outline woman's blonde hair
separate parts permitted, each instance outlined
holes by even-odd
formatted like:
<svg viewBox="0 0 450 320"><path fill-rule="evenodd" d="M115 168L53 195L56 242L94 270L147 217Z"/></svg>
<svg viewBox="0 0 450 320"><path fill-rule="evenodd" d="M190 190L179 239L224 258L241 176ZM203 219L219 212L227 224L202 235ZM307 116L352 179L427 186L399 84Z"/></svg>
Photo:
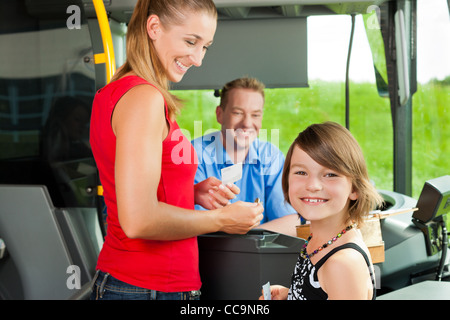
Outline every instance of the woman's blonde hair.
<svg viewBox="0 0 450 320"><path fill-rule="evenodd" d="M182 25L186 16L186 12L195 13L204 12L217 19L217 10L212 0L138 0L128 26L126 45L126 52L127 56L125 64L121 67L113 77L112 81L117 80L132 70L138 76L146 80L154 85L160 90L164 97L168 107L168 111L170 116L177 114L181 108L181 104L180 100L169 92L170 87L166 72L158 57L153 44L147 33L147 20L149 16L153 14L158 16L164 28L168 28L172 25Z"/></svg>
<svg viewBox="0 0 450 320"><path fill-rule="evenodd" d="M316 162L325 167L333 170L350 178L353 186L353 190L357 192L358 196L357 200L351 200L348 210L350 216L349 219L355 221L358 225L362 225L365 217L369 212L377 207L382 205L383 199L370 181L364 157L361 149L358 143L351 133L345 128L339 124L332 122L327 122L320 124L313 124L300 133L291 146L287 153L282 175L282 186L285 199L289 204L289 175L293 151L296 146L305 152Z"/></svg>

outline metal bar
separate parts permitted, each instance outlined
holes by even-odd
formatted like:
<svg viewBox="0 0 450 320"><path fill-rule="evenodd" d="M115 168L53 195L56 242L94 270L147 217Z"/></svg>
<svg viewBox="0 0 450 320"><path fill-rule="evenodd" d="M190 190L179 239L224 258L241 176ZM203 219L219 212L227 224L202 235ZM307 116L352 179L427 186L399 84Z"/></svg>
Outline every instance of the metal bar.
<svg viewBox="0 0 450 320"><path fill-rule="evenodd" d="M106 74L107 82L109 83L116 70L114 50L113 45L110 27L106 11L103 0L93 0L93 2L99 25L103 44L104 53L101 59L97 59L101 56L97 55L96 54L95 63L106 63Z"/></svg>

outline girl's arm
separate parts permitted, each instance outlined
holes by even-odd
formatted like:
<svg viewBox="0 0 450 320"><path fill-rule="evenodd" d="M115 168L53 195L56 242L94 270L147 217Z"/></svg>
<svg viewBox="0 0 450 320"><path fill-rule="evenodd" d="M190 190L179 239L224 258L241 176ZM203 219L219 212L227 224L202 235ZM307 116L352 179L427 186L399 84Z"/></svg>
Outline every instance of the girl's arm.
<svg viewBox="0 0 450 320"><path fill-rule="evenodd" d="M245 233L258 224L262 217L262 205L241 202L221 208L205 212L184 209L166 204L157 200L157 190L161 174L162 142L168 134L168 129L165 117L164 100L159 91L150 85L140 85L131 89L120 99L115 108L111 121L113 130L116 136L116 163L115 172L118 213L119 221L124 232L130 238L142 238L158 240L173 240L182 239L206 233L220 231L231 233Z"/></svg>
<svg viewBox="0 0 450 320"><path fill-rule="evenodd" d="M318 276L321 287L327 293L330 300L362 300L371 299L373 290L368 267L361 253L353 249L344 249L337 252L328 259L318 271Z"/></svg>
<svg viewBox="0 0 450 320"><path fill-rule="evenodd" d="M300 220L298 214L290 214L261 224L258 228L280 233L295 237L297 237L297 230L296 226L300 225Z"/></svg>

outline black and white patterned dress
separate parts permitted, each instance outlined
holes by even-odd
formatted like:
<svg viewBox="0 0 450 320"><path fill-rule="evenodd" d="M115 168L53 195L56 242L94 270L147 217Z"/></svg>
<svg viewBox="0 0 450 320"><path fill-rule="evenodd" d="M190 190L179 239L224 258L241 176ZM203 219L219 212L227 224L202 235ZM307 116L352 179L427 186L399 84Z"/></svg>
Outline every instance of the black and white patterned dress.
<svg viewBox="0 0 450 320"><path fill-rule="evenodd" d="M332 250L314 265L313 265L308 257L303 258L300 253L292 277L291 284L288 295L288 300L324 300L328 299L327 293L321 288L317 274L320 268L332 254L340 250L348 248L353 248L362 254L368 266L373 287L373 295L372 299L374 300L376 296L375 278L372 270L370 261L364 250L354 243L347 243L338 247L337 247Z"/></svg>

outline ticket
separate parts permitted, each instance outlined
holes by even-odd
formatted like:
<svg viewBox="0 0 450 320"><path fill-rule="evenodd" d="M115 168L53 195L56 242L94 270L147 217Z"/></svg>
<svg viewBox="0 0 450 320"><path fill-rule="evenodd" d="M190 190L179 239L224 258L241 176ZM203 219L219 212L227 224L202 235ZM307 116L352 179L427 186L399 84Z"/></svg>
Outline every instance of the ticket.
<svg viewBox="0 0 450 320"><path fill-rule="evenodd" d="M233 183L241 179L242 177L242 163L238 163L228 167L221 169L222 179L222 183L224 184Z"/></svg>
<svg viewBox="0 0 450 320"><path fill-rule="evenodd" d="M262 286L263 290L263 294L264 300L271 300L271 295L270 282L267 282L266 284Z"/></svg>

